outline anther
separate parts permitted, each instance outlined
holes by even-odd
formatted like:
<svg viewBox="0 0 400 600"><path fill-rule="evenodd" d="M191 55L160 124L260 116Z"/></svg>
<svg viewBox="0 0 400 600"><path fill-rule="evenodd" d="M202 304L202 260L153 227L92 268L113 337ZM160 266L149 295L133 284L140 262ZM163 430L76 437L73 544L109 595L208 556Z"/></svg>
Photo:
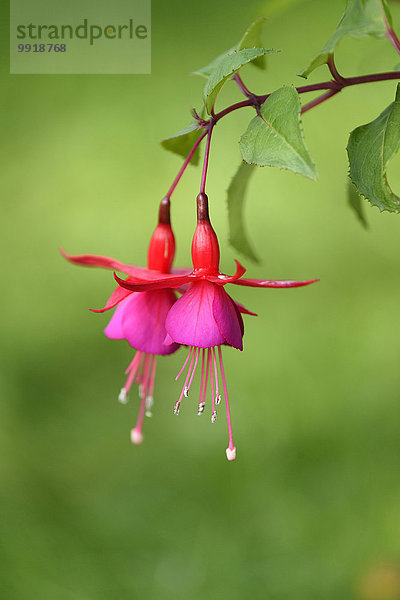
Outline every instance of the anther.
<svg viewBox="0 0 400 600"><path fill-rule="evenodd" d="M127 392L125 388L122 388L120 392L118 397L118 401L122 404L126 404L128 400L128 396Z"/></svg>
<svg viewBox="0 0 400 600"><path fill-rule="evenodd" d="M235 460L236 456L236 449L235 447L231 448L228 447L226 450L226 454L228 461L232 461Z"/></svg>
<svg viewBox="0 0 400 600"><path fill-rule="evenodd" d="M143 435L140 431L135 428L131 430L131 439L132 443L136 445L140 445L142 443L143 439Z"/></svg>
<svg viewBox="0 0 400 600"><path fill-rule="evenodd" d="M184 396L187 398L189 395L189 388L186 386L185 385L183 392Z"/></svg>
<svg viewBox="0 0 400 600"><path fill-rule="evenodd" d="M216 401L215 399L217 405L219 405L221 401L221 396L219 393L216 397Z"/></svg>
<svg viewBox="0 0 400 600"><path fill-rule="evenodd" d="M216 422L217 416L217 412L215 411L213 411L211 418L211 422L214 423Z"/></svg>
<svg viewBox="0 0 400 600"><path fill-rule="evenodd" d="M179 415L179 401L177 401L174 406L174 410L173 411L175 415Z"/></svg>
<svg viewBox="0 0 400 600"><path fill-rule="evenodd" d="M200 402L198 406L198 410L197 415L200 416L203 414L205 406L205 402Z"/></svg>
<svg viewBox="0 0 400 600"><path fill-rule="evenodd" d="M152 396L147 396L145 402L145 406L146 410L145 415L148 417L152 417L152 409L154 401L154 400Z"/></svg>

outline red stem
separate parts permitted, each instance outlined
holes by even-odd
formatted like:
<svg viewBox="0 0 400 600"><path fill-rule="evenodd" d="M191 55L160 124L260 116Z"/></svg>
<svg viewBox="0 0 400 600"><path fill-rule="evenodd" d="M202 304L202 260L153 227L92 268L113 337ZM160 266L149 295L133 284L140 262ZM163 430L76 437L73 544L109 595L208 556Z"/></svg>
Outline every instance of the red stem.
<svg viewBox="0 0 400 600"><path fill-rule="evenodd" d="M204 158L202 175L200 189L200 193L205 193L205 188L208 166L210 149L211 137L214 126L214 120L212 117L209 122L208 128L206 133L207 135L207 140Z"/></svg>
<svg viewBox="0 0 400 600"><path fill-rule="evenodd" d="M246 86L238 73L233 74L233 78L240 90L247 98L251 98L254 97L254 94L248 90Z"/></svg>
<svg viewBox="0 0 400 600"><path fill-rule="evenodd" d="M211 136L213 128L218 121L225 116L241 108L248 107L253 107L259 110L261 103L262 105L271 94L259 95L253 95L247 88L242 81L239 75L235 73L234 78L240 89L249 99L231 105L210 117L209 121L204 121L202 125L205 129L198 139L195 143L183 164L166 196L169 199L177 186L190 161L201 142L207 135L207 142L204 160L200 191L204 194L208 166ZM346 78L342 77L338 72L334 63L332 55L332 59L328 61L328 66L334 79L330 81L298 87L296 89L299 94L322 90L327 90L327 92L316 98L302 107L302 114L327 100L340 92L343 88L364 83L392 80L400 79L400 71L387 72ZM396 35L388 26L388 38L391 31L394 37L390 38L393 44L400 53L400 43Z"/></svg>
<svg viewBox="0 0 400 600"><path fill-rule="evenodd" d="M197 140L193 146L185 160L174 181L167 193L165 197L170 200L172 194L176 188L181 178L192 158L195 152L199 146L201 142L207 134L205 130Z"/></svg>
<svg viewBox="0 0 400 600"><path fill-rule="evenodd" d="M332 76L335 81L341 84L343 84L345 80L339 73L336 67L333 53L330 53L328 58L328 62L327 64L329 69Z"/></svg>
<svg viewBox="0 0 400 600"><path fill-rule="evenodd" d="M392 72L387 72L354 77L345 78L341 77L341 81L332 80L327 82L297 87L296 89L299 94L320 90L331 90L337 92L341 91L343 88L364 83L400 79L400 71L394 71ZM216 122L226 115L240 108L259 105L263 103L271 94L266 94L264 95L254 95L254 98L250 99L234 104L215 114L214 121Z"/></svg>
<svg viewBox="0 0 400 600"><path fill-rule="evenodd" d="M303 114L309 110L322 103L326 100L337 94L340 90L336 90L330 90L306 104L302 106L301 110L301 114Z"/></svg>
<svg viewBox="0 0 400 600"><path fill-rule="evenodd" d="M383 15L386 28L386 35L398 53L399 55L400 53L400 42L396 34L392 28L391 27L387 19L385 14Z"/></svg>

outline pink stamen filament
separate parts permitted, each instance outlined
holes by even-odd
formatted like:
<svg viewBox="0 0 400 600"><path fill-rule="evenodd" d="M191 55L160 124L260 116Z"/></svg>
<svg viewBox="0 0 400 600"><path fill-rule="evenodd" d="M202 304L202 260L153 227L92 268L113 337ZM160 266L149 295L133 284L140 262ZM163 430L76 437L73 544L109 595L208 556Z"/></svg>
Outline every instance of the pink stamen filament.
<svg viewBox="0 0 400 600"><path fill-rule="evenodd" d="M227 417L228 427L229 443L228 448L231 452L232 455L235 451L235 447L233 443L232 429L230 413L228 397L227 390L225 375L222 358L222 353L220 345L218 348L221 375L222 379L225 398L226 406ZM231 459L228 455L229 461L234 459L235 455L233 455Z"/></svg>
<svg viewBox="0 0 400 600"><path fill-rule="evenodd" d="M202 360L201 377L201 381L199 398L199 402L198 415L200 415L203 413L204 409L203 394L204 386L205 364L205 355L206 351L207 350L203 349L202 354Z"/></svg>
<svg viewBox="0 0 400 600"><path fill-rule="evenodd" d="M189 383L187 387L187 392L189 391L192 384L193 380L197 367L200 352L200 348L197 348L195 362L192 373Z"/></svg>
<svg viewBox="0 0 400 600"><path fill-rule="evenodd" d="M156 355L152 355L152 361L149 380L148 390L146 396L146 416L150 417L152 415L151 411L153 404L153 397L155 381L156 369L156 362L157 358Z"/></svg>
<svg viewBox="0 0 400 600"><path fill-rule="evenodd" d="M193 365L195 353L194 352L194 346L193 348L192 346L191 351L193 350L193 351L188 371L182 390L179 398L175 405L174 410L175 415L179 414L179 408L184 394L187 389L187 384L190 377L191 372Z"/></svg>
<svg viewBox="0 0 400 600"><path fill-rule="evenodd" d="M216 403L219 404L220 398L219 391L219 387L217 371L217 363L216 358L215 347L213 347L212 349L214 368L215 380L215 384L216 388L215 395Z"/></svg>
<svg viewBox="0 0 400 600"><path fill-rule="evenodd" d="M133 368L137 368L137 363L140 362L141 356L142 356L142 352L141 351L137 351L133 359L127 368L125 372L125 374L128 374Z"/></svg>
<svg viewBox="0 0 400 600"><path fill-rule="evenodd" d="M178 374L175 378L175 381L177 381L184 370L192 352L194 351L194 347L191 347L182 367Z"/></svg>
<svg viewBox="0 0 400 600"><path fill-rule="evenodd" d="M138 416L134 431L139 435L143 434L142 433L143 422L145 411L146 392L148 387L149 380L148 379L150 363L152 355L148 354L145 354L145 357L143 371L143 382L140 395L140 404Z"/></svg>
<svg viewBox="0 0 400 600"><path fill-rule="evenodd" d="M214 384L214 379L212 363L212 351L210 348L208 351L208 369L210 373L211 386L212 406L212 414L215 414L215 405Z"/></svg>
<svg viewBox="0 0 400 600"><path fill-rule="evenodd" d="M129 372L124 388L127 395L135 378L136 374L140 368L142 361L143 353L138 351L135 357L132 362L129 366L126 372L127 373Z"/></svg>

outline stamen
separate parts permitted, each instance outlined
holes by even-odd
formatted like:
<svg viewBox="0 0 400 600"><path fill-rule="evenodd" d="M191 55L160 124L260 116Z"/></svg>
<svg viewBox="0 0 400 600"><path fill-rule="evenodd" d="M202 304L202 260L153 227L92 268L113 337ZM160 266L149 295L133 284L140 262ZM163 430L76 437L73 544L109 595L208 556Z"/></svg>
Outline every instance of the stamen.
<svg viewBox="0 0 400 600"><path fill-rule="evenodd" d="M175 404L174 409L174 414L177 415L179 414L179 410L180 406L183 396L187 397L188 388L187 387L188 380L189 380L193 365L195 353L194 352L194 347L192 347L189 354L192 354L192 355L188 371L182 391L178 400ZM193 349L193 353L192 352Z"/></svg>
<svg viewBox="0 0 400 600"><path fill-rule="evenodd" d="M136 367L137 369L137 363L140 362L142 356L142 352L141 351L137 351L133 359L127 368L125 372L125 374L128 374L132 369Z"/></svg>
<svg viewBox="0 0 400 600"><path fill-rule="evenodd" d="M137 371L136 382L138 384L144 383L143 382L143 377L144 363L147 355L143 352L141 352L141 358L139 366ZM139 396L140 398L140 393Z"/></svg>
<svg viewBox="0 0 400 600"><path fill-rule="evenodd" d="M148 417L152 417L152 409L154 402L154 400L152 396L148 396L146 397L145 406L146 410L145 412L145 416Z"/></svg>
<svg viewBox="0 0 400 600"><path fill-rule="evenodd" d="M232 429L227 389L224 369L223 365L221 348L219 345L218 349L220 365L220 370L222 379L225 398L227 415L228 429L229 440L228 447L226 450L226 454L228 461L233 461L236 457L236 449L233 443Z"/></svg>
<svg viewBox="0 0 400 600"><path fill-rule="evenodd" d="M141 444L143 440L143 436L142 432L143 422L145 412L146 400L146 389L148 381L149 368L151 359L151 354L144 354L145 357L143 367L143 379L144 383L139 386L139 392L141 399L137 421L134 429L131 430L131 439L132 443L136 444Z"/></svg>
<svg viewBox="0 0 400 600"><path fill-rule="evenodd" d="M129 391L134 380L137 372L140 366L142 361L143 353L138 351L132 362L131 362L126 371L126 373L129 373L127 380L124 387L126 398L127 398Z"/></svg>
<svg viewBox="0 0 400 600"><path fill-rule="evenodd" d="M194 347L191 347L184 363L180 371L176 377L175 376L175 381L177 381L184 370L192 352L193 350L194 352Z"/></svg>
<svg viewBox="0 0 400 600"><path fill-rule="evenodd" d="M206 351L207 350L203 349L202 354L202 360L201 377L201 381L199 399L198 415L200 416L203 412L204 411L205 403L203 400L204 379L205 369L205 355ZM202 411L201 409L202 406Z"/></svg>
<svg viewBox="0 0 400 600"><path fill-rule="evenodd" d="M140 445L142 443L143 439L143 434L135 428L131 430L131 442L136 445Z"/></svg>
<svg viewBox="0 0 400 600"><path fill-rule="evenodd" d="M154 399L153 397L155 381L156 365L156 355L152 355L152 361L150 378L149 383L148 391L146 399L146 411L145 415L148 417L152 417L152 408L154 403Z"/></svg>
<svg viewBox="0 0 400 600"><path fill-rule="evenodd" d="M200 348L197 348L195 362L191 377L189 383L187 387L187 393L186 398L188 394L188 392L189 390L193 381L194 376L196 371L197 366L200 352Z"/></svg>
<svg viewBox="0 0 400 600"><path fill-rule="evenodd" d="M211 422L214 423L216 422L217 417L217 413L215 410L212 414L211 418Z"/></svg>
<svg viewBox="0 0 400 600"><path fill-rule="evenodd" d="M118 401L122 404L126 404L128 400L128 395L126 390L124 387L122 388L121 389L118 397Z"/></svg>
<svg viewBox="0 0 400 600"><path fill-rule="evenodd" d="M208 351L208 366L210 374L211 383L211 387L212 407L212 414L216 413L215 409L215 405L214 386L214 379L212 361L212 351L210 348Z"/></svg>
<svg viewBox="0 0 400 600"><path fill-rule="evenodd" d="M216 358L215 347L213 347L212 350L213 356L214 370L215 376L216 392L215 401L216 399L216 404L219 405L221 401L221 396L219 393L219 387L217 371L217 363Z"/></svg>

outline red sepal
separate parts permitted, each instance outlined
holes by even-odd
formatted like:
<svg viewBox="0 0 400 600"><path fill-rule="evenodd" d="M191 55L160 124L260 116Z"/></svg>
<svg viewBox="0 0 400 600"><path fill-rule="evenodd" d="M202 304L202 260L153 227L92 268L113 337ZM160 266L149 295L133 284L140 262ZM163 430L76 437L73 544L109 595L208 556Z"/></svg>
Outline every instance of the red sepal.
<svg viewBox="0 0 400 600"><path fill-rule="evenodd" d="M240 279L234 282L236 285L240 285L253 287L266 288L292 288L305 286L313 283L319 281L319 279L315 279L303 281L283 280L284 281L276 280L269 280L247 279Z"/></svg>
<svg viewBox="0 0 400 600"><path fill-rule="evenodd" d="M85 266L100 267L120 271L138 279L148 280L148 272L146 268L139 267L122 263L112 258L104 256L87 254L79 255L68 255L62 248L60 251L61 255L69 261L73 263Z"/></svg>

